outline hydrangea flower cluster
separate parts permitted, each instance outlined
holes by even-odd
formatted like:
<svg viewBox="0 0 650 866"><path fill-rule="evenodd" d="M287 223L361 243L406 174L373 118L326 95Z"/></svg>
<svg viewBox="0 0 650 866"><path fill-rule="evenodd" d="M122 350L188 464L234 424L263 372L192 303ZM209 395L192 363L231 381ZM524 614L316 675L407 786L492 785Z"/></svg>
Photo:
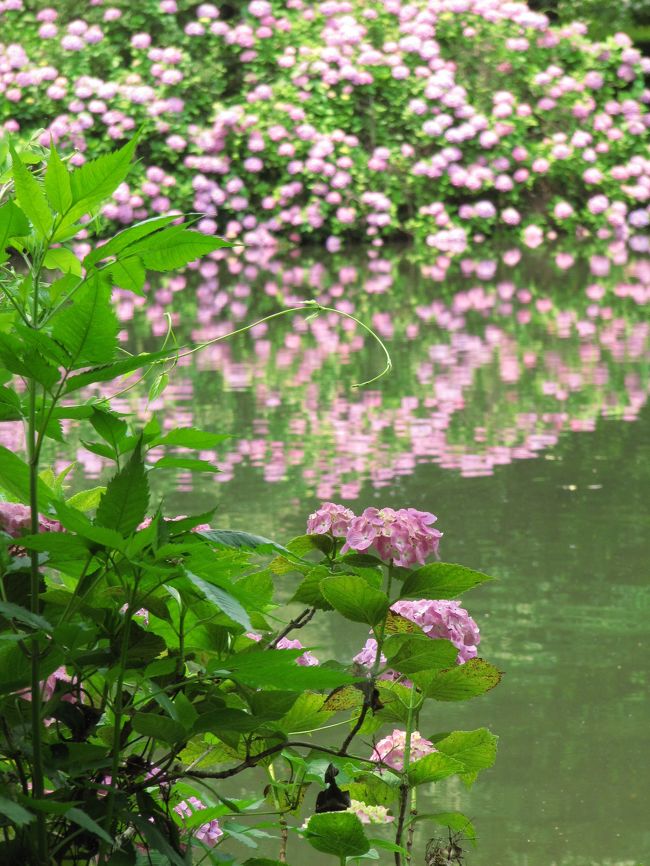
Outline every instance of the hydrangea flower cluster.
<svg viewBox="0 0 650 866"><path fill-rule="evenodd" d="M0 530L14 538L18 538L31 532L31 511L29 507L18 503L0 502ZM59 522L39 515L39 532L57 532L62 531L62 527Z"/></svg>
<svg viewBox="0 0 650 866"><path fill-rule="evenodd" d="M378 805L374 806L370 805L358 800L352 799L351 804L347 811L356 815L363 824L386 824L394 821L394 817L388 813L387 807Z"/></svg>
<svg viewBox="0 0 650 866"><path fill-rule="evenodd" d="M380 762L399 772L403 771L406 742L406 731L395 729L392 733L376 743L371 756L371 760ZM410 762L413 762L427 755L437 751L432 743L421 736L416 730L411 736L410 745Z"/></svg>
<svg viewBox="0 0 650 866"><path fill-rule="evenodd" d="M214 819L201 825L193 831L194 837L208 847L214 847L224 834L217 820ZM196 797L192 796L173 807L174 811L183 819L190 818L197 812L207 808L205 804Z"/></svg>
<svg viewBox="0 0 650 866"><path fill-rule="evenodd" d="M28 134L44 127L40 141L73 150L72 164L79 164L105 147L105 139L121 141L142 125L154 135L135 180L121 186L103 213L123 224L153 214L192 210L204 213L200 229L240 237L250 246L320 238L334 251L345 238L365 237L374 243L403 230L441 254L458 254L468 247L474 234L501 227L518 233L533 246L548 228L574 232L578 227L624 237L648 217L650 161L644 139L648 129L650 93L643 82L650 65L624 33L614 33L603 42L591 42L582 23L552 25L547 17L519 2L501 3L488 0L317 0L254 0L224 8L212 3L142 2L136 9L125 2L86 4L82 18L74 6L27 9L23 0L3 0L0 7L3 29L13 40L0 45L0 106L6 130ZM489 67L491 90L474 87L476 55ZM542 192L552 196L546 216L526 214ZM381 124L367 105L381 107ZM456 49L470 40L473 52Z"/></svg>
<svg viewBox="0 0 650 866"><path fill-rule="evenodd" d="M366 508L360 516L355 516L351 510L332 503L323 503L317 511L310 515L308 522L308 532L319 534L329 533L345 540L340 552L345 553L351 550L363 552L374 546L381 558L398 566L409 567L417 563L423 564L429 556L437 554L441 532L430 525L437 520L436 515L410 508L395 510L391 508L378 509L373 507Z"/></svg>
<svg viewBox="0 0 650 866"><path fill-rule="evenodd" d="M480 632L476 623L466 610L455 601L443 600L401 600L392 605L392 610L420 626L426 635L432 638L443 638L449 640L459 650L456 663L461 664L477 656L477 646L480 641Z"/></svg>

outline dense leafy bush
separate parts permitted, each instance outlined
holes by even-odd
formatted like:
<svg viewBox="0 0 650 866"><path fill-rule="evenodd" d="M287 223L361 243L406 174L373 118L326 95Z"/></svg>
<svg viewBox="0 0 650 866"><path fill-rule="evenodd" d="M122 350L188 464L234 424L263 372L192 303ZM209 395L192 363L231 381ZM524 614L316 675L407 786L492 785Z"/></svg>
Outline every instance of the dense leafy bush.
<svg viewBox="0 0 650 866"><path fill-rule="evenodd" d="M103 214L122 223L178 208L205 213L199 228L262 245L279 236L290 240L325 239L335 248L341 236L378 238L403 234L451 254L466 247L474 232L512 226L537 243L546 224L573 232L577 227L621 234L647 225L650 176L647 141L649 94L642 79L650 64L621 32L598 44L589 40L581 23L550 26L546 17L522 4L477 0L324 0L320 2L255 0L217 5L186 0L148 0L90 4L80 19L78 5L67 2L51 7L22 0L4 0L1 13L6 42L0 48L0 105L8 128L28 134L45 127L39 138L47 146L52 136L62 150L76 149L75 165L105 149L106 138L120 140L141 124L154 133L135 178L119 188Z"/></svg>
<svg viewBox="0 0 650 866"><path fill-rule="evenodd" d="M125 354L118 349L118 321L109 301L112 283L139 294L147 270L167 272L227 244L165 216L131 226L90 251L80 263L69 248L82 218L93 214L127 175L136 141L72 172L52 148L41 180L27 165L35 155L10 152L13 193L0 207L3 306L0 333L0 420L25 423L28 460L0 445L0 649L0 861L42 866L134 866L140 864L236 863L233 852L220 856L225 839L255 846L264 826L279 833L280 861L285 863L290 830L341 864L367 854L372 846L362 823L395 823L395 841L372 839L400 864L411 862L416 824L422 819L474 837L471 821L457 812L416 813L415 789L455 775L469 783L495 760L496 738L487 729L422 736L417 728L426 700L456 701L484 694L499 682L500 671L478 656L478 625L454 598L490 578L459 565L425 561L438 553L440 535L429 512L368 508L360 515L328 502L308 518L307 534L284 546L249 533L210 529L214 511L190 517L164 517L163 504L152 502L150 477L168 468L214 472L210 462L185 456L189 450L216 447L223 435L180 426L166 431L154 416L141 428L83 389L150 366L173 362L194 350ZM46 440L62 441L62 420L85 427L84 446L116 466L107 486L67 495L65 477L41 466ZM334 612L360 627L360 650L356 657L322 663L291 634L324 612ZM256 795L242 798L219 785L253 768L265 771ZM311 784L321 787L306 827L293 826ZM340 743L314 738L340 712ZM278 605L292 581L291 600L305 607L294 619ZM249 866L278 863L257 858Z"/></svg>

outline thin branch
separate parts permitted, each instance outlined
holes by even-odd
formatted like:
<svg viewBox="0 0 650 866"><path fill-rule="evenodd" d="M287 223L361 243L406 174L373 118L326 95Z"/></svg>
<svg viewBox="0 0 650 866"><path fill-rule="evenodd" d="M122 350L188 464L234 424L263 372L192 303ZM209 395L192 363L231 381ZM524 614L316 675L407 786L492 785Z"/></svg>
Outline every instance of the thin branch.
<svg viewBox="0 0 650 866"><path fill-rule="evenodd" d="M302 628L308 624L315 614L317 608L307 608L289 623L277 637L268 645L267 649L275 649L278 643L292 631Z"/></svg>

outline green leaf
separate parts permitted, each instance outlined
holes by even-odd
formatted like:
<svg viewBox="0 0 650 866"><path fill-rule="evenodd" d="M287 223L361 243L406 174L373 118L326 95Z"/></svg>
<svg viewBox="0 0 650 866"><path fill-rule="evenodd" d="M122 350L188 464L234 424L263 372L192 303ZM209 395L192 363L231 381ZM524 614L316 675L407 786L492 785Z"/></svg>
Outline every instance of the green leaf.
<svg viewBox="0 0 650 866"><path fill-rule="evenodd" d="M152 448L161 445L177 446L197 450L201 450L212 449L232 437L228 434L217 434L208 432L192 427L173 429L166 433L157 437L148 444Z"/></svg>
<svg viewBox="0 0 650 866"><path fill-rule="evenodd" d="M41 186L29 169L25 167L13 148L11 148L14 184L16 200L22 211L29 219L37 233L42 238L46 237L52 225L53 217Z"/></svg>
<svg viewBox="0 0 650 866"><path fill-rule="evenodd" d="M35 816L22 806L9 799L4 797L0 797L0 813L18 827L24 826L35 820Z"/></svg>
<svg viewBox="0 0 650 866"><path fill-rule="evenodd" d="M354 682L358 679L343 672L319 666L308 667L296 665L295 660L304 651L283 649L281 650L255 650L235 655L218 664L222 668L232 674L232 678L244 684L257 688L272 687L299 691L303 689L328 689Z"/></svg>
<svg viewBox="0 0 650 866"><path fill-rule="evenodd" d="M441 639L432 639L426 636L412 635L393 635L384 643L384 651L390 666L401 673L408 674L447 668L455 663L458 652L457 648L449 640Z"/></svg>
<svg viewBox="0 0 650 866"><path fill-rule="evenodd" d="M146 271L140 259L134 256L119 260L109 267L109 271L112 281L120 288L142 295L144 285L146 278Z"/></svg>
<svg viewBox="0 0 650 866"><path fill-rule="evenodd" d="M418 785L436 782L453 775L463 773L466 766L460 761L439 752L434 752L410 764L408 772L408 780L410 785Z"/></svg>
<svg viewBox="0 0 650 866"><path fill-rule="evenodd" d="M220 473L219 468L209 461L196 458L165 456L156 461L151 468L156 469L173 468L187 470L194 472L199 472Z"/></svg>
<svg viewBox="0 0 650 866"><path fill-rule="evenodd" d="M64 214L72 202L72 197L70 175L52 142L45 175L45 189L49 203L53 210L59 214Z"/></svg>
<svg viewBox="0 0 650 866"><path fill-rule="evenodd" d="M170 745L173 745L182 741L186 734L184 726L179 722L167 717L153 713L146 713L138 712L133 716L132 723L134 730L138 733L151 738L162 741Z"/></svg>
<svg viewBox="0 0 650 866"><path fill-rule="evenodd" d="M310 570L298 586L291 601L299 602L318 609L325 610L333 610L332 606L325 598L321 590L321 584L324 578L329 577L329 570L324 566L317 566Z"/></svg>
<svg viewBox="0 0 650 866"><path fill-rule="evenodd" d="M388 597L385 593L370 586L362 577L351 575L334 576L321 581L320 588L323 595L330 604L346 618L352 621L366 623L373 626L380 622L385 616L390 604Z"/></svg>
<svg viewBox="0 0 650 866"><path fill-rule="evenodd" d="M54 507L57 517L66 530L77 533L80 537L110 549L123 550L125 543L123 537L113 529L93 524L83 513L61 501L55 501ZM52 533L43 534L43 538L50 537Z"/></svg>
<svg viewBox="0 0 650 866"><path fill-rule="evenodd" d="M447 599L454 599L463 592L485 582L494 579L489 576L457 564L436 562L424 566L414 571L405 581L400 596L402 598Z"/></svg>
<svg viewBox="0 0 650 866"><path fill-rule="evenodd" d="M201 591L204 596L226 614L231 619L243 626L245 630L251 631L253 627L250 621L248 614L239 601L227 592L219 587L217 587L191 572L186 572L188 579Z"/></svg>
<svg viewBox="0 0 650 866"><path fill-rule="evenodd" d="M481 728L473 731L454 731L443 739L436 742L435 745L439 752L462 762L465 766L467 772L473 772L489 768L494 764L496 757L498 738L485 728Z"/></svg>
<svg viewBox="0 0 650 866"><path fill-rule="evenodd" d="M214 544L220 547L253 551L258 552L270 552L274 551L288 554L289 552L285 547L267 538L240 531L211 529L198 531L196 534L208 540Z"/></svg>
<svg viewBox="0 0 650 866"><path fill-rule="evenodd" d="M130 252L139 256L147 269L157 271L169 271L178 269L213 251L226 247L232 247L232 244L220 238L208 235L181 227L175 226L163 230L150 237L136 243L130 247Z"/></svg>
<svg viewBox="0 0 650 866"><path fill-rule="evenodd" d="M96 515L95 522L98 526L112 529L123 535L130 535L144 519L149 501L149 488L142 457L140 444L138 444L127 464L109 482L105 492L100 501Z"/></svg>
<svg viewBox="0 0 650 866"><path fill-rule="evenodd" d="M117 345L118 322L110 300L110 288L99 275L94 275L78 289L71 303L53 317L53 338L67 350L70 361L66 366L72 370L93 364L105 364L113 359Z"/></svg>
<svg viewBox="0 0 650 866"><path fill-rule="evenodd" d="M138 136L136 135L125 145L121 149L88 162L72 173L70 177L73 203L64 222L67 226L82 215L91 211L108 198L123 181L129 172L133 155L137 144Z"/></svg>
<svg viewBox="0 0 650 866"><path fill-rule="evenodd" d="M103 245L98 246L87 255L83 261L84 266L88 269L98 262L117 255L124 250L128 248L137 241L169 225L178 219L178 215L166 215L148 219L135 224L115 235Z"/></svg>
<svg viewBox="0 0 650 866"><path fill-rule="evenodd" d="M107 488L99 486L94 488L87 489L75 494L67 500L67 504L76 509L83 512L87 512L96 509L102 497Z"/></svg>
<svg viewBox="0 0 650 866"><path fill-rule="evenodd" d="M473 658L464 663L448 669L431 673L424 673L414 674L413 678L417 685L421 687L426 697L441 701L458 701L481 695L493 688L500 682L502 674L494 666L480 658Z"/></svg>
<svg viewBox="0 0 650 866"><path fill-rule="evenodd" d="M80 277L82 271L81 262L72 251L61 247L51 248L46 252L43 260L43 264L46 269L54 270L58 270L64 273L70 273Z"/></svg>
<svg viewBox="0 0 650 866"><path fill-rule="evenodd" d="M340 858L361 856L370 850L370 844L365 834L362 823L356 815L348 812L331 812L313 815L310 819L306 831L306 837L311 846L321 852L334 855Z"/></svg>
<svg viewBox="0 0 650 866"><path fill-rule="evenodd" d="M0 614L7 619L16 620L36 630L42 630L48 633L52 632L53 628L46 619L38 615L19 605L9 602L4 602L0 601Z"/></svg>
<svg viewBox="0 0 650 866"><path fill-rule="evenodd" d="M273 859L265 858L252 858L244 862L242 866L287 866L287 864L281 861Z"/></svg>
<svg viewBox="0 0 650 866"><path fill-rule="evenodd" d="M94 820L79 808L73 807L66 812L65 814L68 819L100 838L109 844L113 845L113 840L109 834Z"/></svg>
<svg viewBox="0 0 650 866"><path fill-rule="evenodd" d="M398 779L384 772L383 776L375 773L364 773L351 784L347 786L352 799L358 800L371 806L392 806L399 794Z"/></svg>
<svg viewBox="0 0 650 866"><path fill-rule="evenodd" d="M310 692L302 692L289 711L278 721L277 726L288 734L303 731L310 731L319 728L334 714L326 709L323 696Z"/></svg>
<svg viewBox="0 0 650 866"><path fill-rule="evenodd" d="M0 207L0 260L3 261L7 258L5 251L10 244L11 239L17 237L22 237L30 233L29 223L24 214L14 202L9 201Z"/></svg>
<svg viewBox="0 0 650 866"><path fill-rule="evenodd" d="M0 488L22 503L28 503L30 499L29 474L29 466L14 453L3 446L0 446ZM38 485L39 508L42 510L53 503L53 493L39 478Z"/></svg>
<svg viewBox="0 0 650 866"><path fill-rule="evenodd" d="M471 842L476 842L476 831L472 823L469 818L460 812L451 811L453 812L443 812L418 814L413 821L422 821L431 820L443 826L456 833L461 833Z"/></svg>
<svg viewBox="0 0 650 866"><path fill-rule="evenodd" d="M90 423L103 440L108 443L115 454L120 454L120 445L128 434L128 426L126 421L112 412L94 408L90 419Z"/></svg>

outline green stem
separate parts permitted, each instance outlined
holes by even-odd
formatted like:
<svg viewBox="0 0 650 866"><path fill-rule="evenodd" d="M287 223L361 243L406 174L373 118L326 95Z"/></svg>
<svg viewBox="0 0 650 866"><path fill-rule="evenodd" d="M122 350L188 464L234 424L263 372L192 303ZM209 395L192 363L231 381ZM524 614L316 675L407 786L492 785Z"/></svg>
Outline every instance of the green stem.
<svg viewBox="0 0 650 866"><path fill-rule="evenodd" d="M40 660L41 656L39 638L34 636L31 641L31 699L32 767L32 798L42 800L44 793L44 777L42 739L42 701ZM38 383L33 379L29 382L29 405L27 429L27 439L29 475L30 530L34 536L39 533L38 471L39 467L39 452L37 446L36 413ZM37 550L31 550L30 555L30 610L37 615L40 613L40 574ZM46 817L43 812L37 811L36 818L36 843L39 864L45 864L49 862ZM38 292L40 266L34 272L32 306L32 327L36 329L39 309Z"/></svg>
<svg viewBox="0 0 650 866"><path fill-rule="evenodd" d="M414 724L414 718L417 705L414 701L415 695L415 688L413 687L410 691L405 736L404 760L400 787L399 810L398 819L396 829L395 844L401 847L410 792L410 787L408 781L408 774L410 763L410 757L411 742ZM402 866L402 854L396 850L395 855L395 862L396 866Z"/></svg>

